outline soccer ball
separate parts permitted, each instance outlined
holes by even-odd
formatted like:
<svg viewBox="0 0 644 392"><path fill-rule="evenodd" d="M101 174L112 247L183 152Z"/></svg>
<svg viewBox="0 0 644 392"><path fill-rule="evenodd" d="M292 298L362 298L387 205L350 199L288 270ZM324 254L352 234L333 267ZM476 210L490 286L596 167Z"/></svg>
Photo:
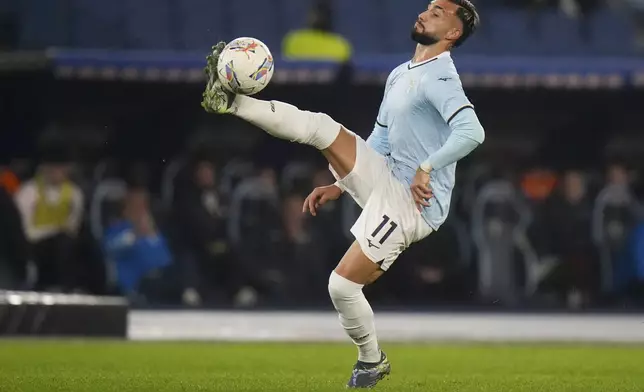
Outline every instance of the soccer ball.
<svg viewBox="0 0 644 392"><path fill-rule="evenodd" d="M242 37L234 40L227 44L221 53L218 62L218 70L219 78L225 88L231 92L242 95L252 95L258 93L266 87L272 78L274 70L274 61L269 49L264 43L257 39L248 37Z"/></svg>

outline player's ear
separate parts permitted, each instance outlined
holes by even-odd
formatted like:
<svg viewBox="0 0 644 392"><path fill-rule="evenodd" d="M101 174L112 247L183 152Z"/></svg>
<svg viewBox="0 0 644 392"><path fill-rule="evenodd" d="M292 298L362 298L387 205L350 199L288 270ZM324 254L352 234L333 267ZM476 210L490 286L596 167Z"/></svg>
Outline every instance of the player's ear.
<svg viewBox="0 0 644 392"><path fill-rule="evenodd" d="M445 37L446 38L449 40L454 42L458 40L462 35L462 29L454 27L448 31Z"/></svg>

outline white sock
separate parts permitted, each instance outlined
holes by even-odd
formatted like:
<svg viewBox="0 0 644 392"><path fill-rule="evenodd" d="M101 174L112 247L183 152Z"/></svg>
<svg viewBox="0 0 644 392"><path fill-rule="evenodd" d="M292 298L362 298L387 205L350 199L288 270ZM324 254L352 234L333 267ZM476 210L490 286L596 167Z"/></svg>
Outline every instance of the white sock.
<svg viewBox="0 0 644 392"><path fill-rule="evenodd" d="M375 328L374 315L373 311L362 291L363 285L355 283L339 275L333 270L329 279L329 292L334 305L339 314L340 321L346 332L358 348L360 361L370 363L375 363L379 362L381 358L381 354L377 339Z"/></svg>
<svg viewBox="0 0 644 392"><path fill-rule="evenodd" d="M303 111L292 105L277 101L265 101L238 94L232 106L232 113L260 128L275 137L298 143L310 145L321 151L327 148L336 140L342 126L326 114Z"/></svg>

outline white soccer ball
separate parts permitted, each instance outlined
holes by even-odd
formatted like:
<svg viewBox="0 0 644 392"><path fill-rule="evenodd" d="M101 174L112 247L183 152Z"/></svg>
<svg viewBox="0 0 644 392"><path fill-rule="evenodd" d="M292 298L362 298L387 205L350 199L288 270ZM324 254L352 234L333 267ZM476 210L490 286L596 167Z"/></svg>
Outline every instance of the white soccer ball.
<svg viewBox="0 0 644 392"><path fill-rule="evenodd" d="M258 39L247 37L242 37L234 40L227 44L221 53L218 62L218 70L219 78L225 88L231 92L242 95L252 95L258 93L266 87L272 78L274 70L274 61L270 51L266 45Z"/></svg>

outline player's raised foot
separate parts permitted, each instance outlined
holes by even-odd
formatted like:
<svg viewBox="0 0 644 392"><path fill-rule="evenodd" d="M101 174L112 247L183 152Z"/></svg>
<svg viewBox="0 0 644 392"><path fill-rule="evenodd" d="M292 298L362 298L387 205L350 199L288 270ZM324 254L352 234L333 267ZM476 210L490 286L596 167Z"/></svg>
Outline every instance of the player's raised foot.
<svg viewBox="0 0 644 392"><path fill-rule="evenodd" d="M208 112L221 114L230 113L231 106L235 99L235 94L232 93L224 89L220 81L216 80L213 84L204 91L201 106Z"/></svg>
<svg viewBox="0 0 644 392"><path fill-rule="evenodd" d="M354 367L350 380L347 384L347 388L372 388L381 380L391 373L391 366L386 354L382 351L380 362L374 364L366 363L358 361Z"/></svg>
<svg viewBox="0 0 644 392"><path fill-rule="evenodd" d="M235 95L224 89L218 78L217 66L220 53L224 48L226 44L224 42L220 42L213 46L210 54L206 57L207 63L204 71L205 71L207 78L207 84L204 92L203 93L202 107L208 112L215 113L227 113L234 100Z"/></svg>

